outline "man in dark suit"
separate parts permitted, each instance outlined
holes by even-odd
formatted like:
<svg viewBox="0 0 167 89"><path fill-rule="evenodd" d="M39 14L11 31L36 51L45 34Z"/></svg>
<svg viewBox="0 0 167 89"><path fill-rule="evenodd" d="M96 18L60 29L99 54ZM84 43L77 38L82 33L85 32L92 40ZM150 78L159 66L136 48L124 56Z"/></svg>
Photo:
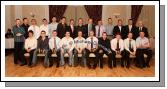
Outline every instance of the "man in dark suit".
<svg viewBox="0 0 167 89"><path fill-rule="evenodd" d="M28 29L30 25L28 23L28 19L27 18L23 18L23 24L21 26L24 28L25 32L24 37L27 38L28 38Z"/></svg>
<svg viewBox="0 0 167 89"><path fill-rule="evenodd" d="M140 32L144 32L146 38L147 37L148 38L149 37L148 30L146 27L145 28L142 21L138 21L138 25L137 30L138 33L137 34L138 37Z"/></svg>
<svg viewBox="0 0 167 89"><path fill-rule="evenodd" d="M133 26L132 19L129 19L128 21L128 25L125 26L125 28L126 32L125 30L126 33L124 34L128 35L129 31L131 34L132 32L133 38L135 41L138 36L137 28L134 24Z"/></svg>
<svg viewBox="0 0 167 89"><path fill-rule="evenodd" d="M82 36L85 38L87 38L87 30L85 26L83 24L83 20L84 19L80 18L78 20L78 26L76 26L77 32L77 34L79 30L82 31Z"/></svg>
<svg viewBox="0 0 167 89"><path fill-rule="evenodd" d="M62 17L61 21L62 22L58 24L57 29L57 35L59 38L63 38L65 35L65 33L67 30L66 17Z"/></svg>
<svg viewBox="0 0 167 89"><path fill-rule="evenodd" d="M118 19L118 25L114 26L113 33L113 34L115 38L116 34L121 34L122 39L125 39L127 37L125 28L122 23L122 20L120 19Z"/></svg>
<svg viewBox="0 0 167 89"><path fill-rule="evenodd" d="M93 19L89 18L88 20L88 24L85 25L85 27L87 32L86 35L87 33L86 38L87 38L89 34L88 34L90 30L93 30L95 33L95 24L93 24Z"/></svg>
<svg viewBox="0 0 167 89"><path fill-rule="evenodd" d="M75 26L74 25L74 19L70 19L70 23L68 27L69 33L70 31L70 35L72 38L76 38L77 36L77 30Z"/></svg>

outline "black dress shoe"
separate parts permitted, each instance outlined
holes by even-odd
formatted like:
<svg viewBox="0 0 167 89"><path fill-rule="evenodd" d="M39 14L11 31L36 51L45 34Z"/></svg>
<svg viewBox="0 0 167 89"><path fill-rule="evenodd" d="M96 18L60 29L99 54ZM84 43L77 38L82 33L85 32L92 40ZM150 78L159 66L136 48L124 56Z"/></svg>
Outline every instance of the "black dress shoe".
<svg viewBox="0 0 167 89"><path fill-rule="evenodd" d="M149 64L146 65L149 69L150 65Z"/></svg>
<svg viewBox="0 0 167 89"><path fill-rule="evenodd" d="M25 63L23 64L19 65L21 66L28 65Z"/></svg>
<svg viewBox="0 0 167 89"><path fill-rule="evenodd" d="M121 67L124 67L124 65L121 65Z"/></svg>
<svg viewBox="0 0 167 89"><path fill-rule="evenodd" d="M53 65L54 64L50 64L49 67L52 67Z"/></svg>

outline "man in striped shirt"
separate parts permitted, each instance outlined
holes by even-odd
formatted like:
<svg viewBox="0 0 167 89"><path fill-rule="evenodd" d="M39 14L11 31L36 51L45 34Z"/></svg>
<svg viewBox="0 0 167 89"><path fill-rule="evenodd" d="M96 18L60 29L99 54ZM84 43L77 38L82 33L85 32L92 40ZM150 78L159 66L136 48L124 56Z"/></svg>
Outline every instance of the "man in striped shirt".
<svg viewBox="0 0 167 89"><path fill-rule="evenodd" d="M25 39L24 37L25 31L23 27L21 27L21 23L20 19L16 19L16 25L14 25L12 30L14 35L14 43L15 41L14 46L15 50L14 51L14 64L18 64L18 60L22 61L21 62L21 66L26 65L27 64L25 60L24 59L23 49L24 47L23 48Z"/></svg>

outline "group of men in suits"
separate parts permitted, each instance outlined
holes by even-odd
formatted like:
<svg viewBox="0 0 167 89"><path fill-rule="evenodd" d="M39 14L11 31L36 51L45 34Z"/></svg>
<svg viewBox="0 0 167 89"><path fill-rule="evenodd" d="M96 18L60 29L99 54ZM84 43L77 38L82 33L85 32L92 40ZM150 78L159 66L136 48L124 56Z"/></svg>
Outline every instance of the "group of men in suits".
<svg viewBox="0 0 167 89"><path fill-rule="evenodd" d="M129 62L129 54L136 55L137 62L136 65L142 68L146 66L149 67L149 59L150 61L152 55L150 50L149 49L149 43L148 38L149 36L147 28L143 26L143 25L142 21L138 21L138 27L132 24L132 19L128 19L128 25L124 26L123 27L123 22L120 18L116 26L112 26L112 19L108 17L108 24L105 26L103 25L102 20L98 20L97 26L93 23L93 19L88 19L88 23L84 25L83 23L83 19L79 18L77 27L76 25L75 27L74 19L70 19L70 22L68 26L66 23L66 17L62 17L60 23L56 23L56 17L52 17L52 21L49 25L48 22L45 18L42 20L43 24L39 27L35 24L37 24L35 19L31 20L32 25L29 26L27 23L27 18L22 19L24 21L23 25L20 25L20 19L16 19L16 26L15 24L12 30L14 34L15 46L14 58L14 62L16 65L19 59L21 62L21 66L27 64L24 57L23 56L26 52L30 53L30 60L28 65L31 66L32 64L36 64L37 56L38 53L42 53L45 54L45 58L44 63L45 66L48 65L47 60L49 60L49 64L50 68L53 64L53 61L51 57L51 54L56 52L58 56L58 60L60 60L60 64L62 67L65 63L64 58L64 54L67 53L69 54L69 64L70 66L75 65L74 61L79 59L77 55L78 53L82 54L82 59L83 65L87 65L90 69L91 67L91 62L89 59L89 54L93 52L96 56L96 57L93 62L93 68L96 68L98 61L100 61L100 68L103 68L103 61L102 57L104 53L105 54L109 57L108 58L109 67L112 68L112 64L115 68L116 66L116 55L118 54L122 55L121 64L123 68L125 64L128 69L130 65ZM143 57L144 53L148 55L147 61L145 62ZM111 35L113 39L111 41L106 37ZM22 48L24 48L24 52L23 50ZM142 58L142 62L141 60L140 58ZM58 64L56 65L59 65L59 61Z"/></svg>

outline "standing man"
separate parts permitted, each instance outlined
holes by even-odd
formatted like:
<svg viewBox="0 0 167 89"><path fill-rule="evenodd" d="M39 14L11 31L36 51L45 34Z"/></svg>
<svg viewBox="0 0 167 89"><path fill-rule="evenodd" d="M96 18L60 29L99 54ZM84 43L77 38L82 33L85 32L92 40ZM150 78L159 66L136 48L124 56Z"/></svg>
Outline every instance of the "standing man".
<svg viewBox="0 0 167 89"><path fill-rule="evenodd" d="M69 66L72 66L73 64L73 51L74 45L74 41L72 37L70 37L70 33L71 32L67 31L66 30L65 37L64 36L60 42L61 52L61 66L62 66L65 64L64 59L64 54L67 53L68 53L69 57Z"/></svg>
<svg viewBox="0 0 167 89"><path fill-rule="evenodd" d="M136 53L136 44L135 40L131 39L133 38L133 35L130 31L128 34L128 39L127 37L124 41L125 55L124 54L125 58L125 64L128 69L130 66L130 55L134 55L135 57Z"/></svg>
<svg viewBox="0 0 167 89"><path fill-rule="evenodd" d="M136 39L136 45L137 49L136 54L137 63L136 66L141 68L146 67L150 67L149 63L151 58L152 58L152 50L148 49L150 48L150 44L148 39L149 38L145 37L145 33L141 31L139 34L141 35ZM144 59L144 53L145 55L146 53L147 57L146 62Z"/></svg>
<svg viewBox="0 0 167 89"><path fill-rule="evenodd" d="M24 58L23 50L24 46L25 36L24 38L25 31L23 27L22 28L20 19L16 19L15 22L16 20L16 25L14 25L12 29L14 36L14 64L18 64L18 59L21 63L21 66L28 64L27 63L25 59Z"/></svg>
<svg viewBox="0 0 167 89"><path fill-rule="evenodd" d="M109 68L112 68L112 61L111 56L112 56L111 52L112 54L111 50L110 45L111 47L110 42L111 41L107 38L107 34L108 33L104 32L102 33L102 37L98 39L99 41L99 56L100 64L100 68L103 68L103 56L105 53L108 57L108 62Z"/></svg>
<svg viewBox="0 0 167 89"><path fill-rule="evenodd" d="M43 31L47 32L46 33L46 36L50 37L49 36L49 28L47 19L44 18L42 21L43 23L40 27L40 32Z"/></svg>
<svg viewBox="0 0 167 89"><path fill-rule="evenodd" d="M138 21L138 25L137 29L138 33L137 36L139 36L139 34L141 31L144 32L146 38L147 37L148 38L149 37L148 30L148 29L144 26L142 21Z"/></svg>
<svg viewBox="0 0 167 89"><path fill-rule="evenodd" d="M33 35L33 31L31 30L28 32L29 36L25 41L25 45L24 46L25 50L24 53L29 53L30 55L28 67L29 66L33 65L32 64L33 54L35 50L37 47L37 40Z"/></svg>
<svg viewBox="0 0 167 89"><path fill-rule="evenodd" d="M75 46L74 53L74 65L78 65L79 63L82 65L80 66L85 66L86 68L86 55L85 46L86 46L85 42L85 38L82 37L82 31L78 31L78 37L74 39ZM78 54L82 54L82 58L80 62L80 60L78 62Z"/></svg>
<svg viewBox="0 0 167 89"><path fill-rule="evenodd" d="M95 33L95 25L93 23L93 19L89 18L88 20L88 24L85 25L87 36L86 34L86 38L87 38L89 34L88 35L89 31L93 30Z"/></svg>
<svg viewBox="0 0 167 89"><path fill-rule="evenodd" d="M70 19L70 23L68 27L69 32L70 30L70 35L73 39L77 37L77 31L75 26L74 25L74 19Z"/></svg>
<svg viewBox="0 0 167 89"><path fill-rule="evenodd" d="M98 46L98 40L94 35L94 31L92 30L89 31L89 36L86 40L87 45L86 48L86 54L87 64L88 68L91 68L91 64L90 66L91 61L89 57L90 52L91 53L94 53L96 56L95 60L94 58L93 61L93 69L95 69L97 65L97 60L99 59Z"/></svg>
<svg viewBox="0 0 167 89"><path fill-rule="evenodd" d="M29 29L28 19L27 18L23 18L23 24L21 25L24 29L25 30L25 34L24 37L27 38L28 38L28 27Z"/></svg>
<svg viewBox="0 0 167 89"><path fill-rule="evenodd" d="M80 18L78 20L78 26L76 26L77 31L81 31L82 31L82 35L86 40L87 35L87 31L85 30L87 30L83 24L83 20L84 19ZM77 32L77 33L78 33L79 32Z"/></svg>
<svg viewBox="0 0 167 89"><path fill-rule="evenodd" d="M45 31L41 31L41 35L38 40L37 43L37 48L34 52L33 59L33 67L36 63L37 59L37 54L44 54L45 55L44 62L44 67L47 67L48 63L48 55L49 43L49 39L46 35L46 32Z"/></svg>
<svg viewBox="0 0 167 89"><path fill-rule="evenodd" d="M98 25L95 26L96 31L95 29L96 35L95 33L96 37L102 37L102 33L107 31L105 31L105 27L103 25L102 20L98 20Z"/></svg>
<svg viewBox="0 0 167 89"><path fill-rule="evenodd" d="M123 23L121 19L118 19L118 23L117 26L114 26L113 33L113 34L115 38L116 34L120 34L123 40L124 39L125 39L127 35L126 36L126 31L124 25L123 27Z"/></svg>
<svg viewBox="0 0 167 89"><path fill-rule="evenodd" d="M107 35L109 36L113 36L113 29L114 27L112 22L112 18L108 18L108 24L105 26Z"/></svg>
<svg viewBox="0 0 167 89"><path fill-rule="evenodd" d="M51 38L52 36L52 32L55 30L57 30L57 25L59 24L55 21L57 20L55 16L54 18L53 16L52 21L49 25L49 33Z"/></svg>
<svg viewBox="0 0 167 89"><path fill-rule="evenodd" d="M67 30L66 17L62 17L61 21L62 22L58 24L57 29L57 35L59 38L63 38Z"/></svg>
<svg viewBox="0 0 167 89"><path fill-rule="evenodd" d="M133 26L133 22L132 19L129 19L128 21L128 25L125 26L125 28L126 32L125 30L127 36L129 32L132 33L133 37L133 38L135 41L138 36L137 28L134 24Z"/></svg>
<svg viewBox="0 0 167 89"><path fill-rule="evenodd" d="M57 36L57 32L58 31L54 30L53 29L52 36L49 40L49 50L48 54L49 60L49 67L53 66L53 58L51 58L52 53L53 54L56 54L57 56L57 65L55 66L59 67L60 55L60 45L59 44L61 39L58 37Z"/></svg>
<svg viewBox="0 0 167 89"><path fill-rule="evenodd" d="M122 56L121 61L121 67L124 67L124 43L122 39L121 40L121 35L120 34L116 34L116 38L115 38L111 40L111 44L112 54L113 66L116 67L116 55L118 54Z"/></svg>
<svg viewBox="0 0 167 89"><path fill-rule="evenodd" d="M40 29L37 25L36 19L32 19L31 21L31 25L28 29L28 31L32 30L34 34L33 36L37 39L40 37Z"/></svg>

